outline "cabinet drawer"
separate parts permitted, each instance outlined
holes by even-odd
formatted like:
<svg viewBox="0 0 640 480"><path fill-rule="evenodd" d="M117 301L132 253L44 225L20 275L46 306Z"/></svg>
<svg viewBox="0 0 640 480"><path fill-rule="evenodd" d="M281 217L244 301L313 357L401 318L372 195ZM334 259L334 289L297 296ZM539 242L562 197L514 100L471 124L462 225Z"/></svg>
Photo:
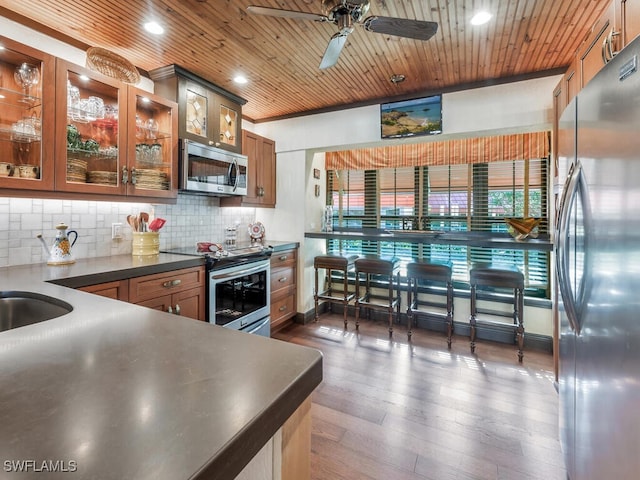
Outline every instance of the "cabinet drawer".
<svg viewBox="0 0 640 480"><path fill-rule="evenodd" d="M291 266L296 264L296 250L288 250L286 251L274 252L271 257L271 267L272 271L280 267Z"/></svg>
<svg viewBox="0 0 640 480"><path fill-rule="evenodd" d="M296 271L295 267L285 267L284 268L280 268L271 271L271 294L273 295L280 290L287 289L295 284L295 279Z"/></svg>
<svg viewBox="0 0 640 480"><path fill-rule="evenodd" d="M128 280L123 280L119 281L107 282L106 283L91 285L79 288L79 290L109 298L124 301L128 301Z"/></svg>
<svg viewBox="0 0 640 480"><path fill-rule="evenodd" d="M296 314L295 301L295 294L293 294L272 302L270 312L271 324L272 330L277 327L278 327L281 322L292 317Z"/></svg>
<svg viewBox="0 0 640 480"><path fill-rule="evenodd" d="M135 278L130 279L129 288L129 300L133 303L137 303L169 294L169 295L194 288L200 287L204 285L205 276L204 267L195 267L193 268L179 270Z"/></svg>

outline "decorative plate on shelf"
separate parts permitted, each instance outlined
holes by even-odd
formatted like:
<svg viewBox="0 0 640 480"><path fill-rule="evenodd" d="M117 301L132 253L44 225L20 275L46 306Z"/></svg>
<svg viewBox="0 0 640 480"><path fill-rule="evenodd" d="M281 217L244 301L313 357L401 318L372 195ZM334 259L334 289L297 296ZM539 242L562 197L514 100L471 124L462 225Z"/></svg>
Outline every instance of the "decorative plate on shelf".
<svg viewBox="0 0 640 480"><path fill-rule="evenodd" d="M260 222L254 222L256 223L249 224L249 229L248 227L250 237L255 240L258 240L263 238L265 233L265 229L262 223Z"/></svg>

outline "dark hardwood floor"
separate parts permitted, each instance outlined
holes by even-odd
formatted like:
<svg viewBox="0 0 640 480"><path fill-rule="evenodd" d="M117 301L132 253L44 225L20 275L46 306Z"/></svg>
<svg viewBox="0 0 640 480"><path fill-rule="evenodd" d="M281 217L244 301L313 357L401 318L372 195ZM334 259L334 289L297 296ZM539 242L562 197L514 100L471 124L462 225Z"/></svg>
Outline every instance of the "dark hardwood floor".
<svg viewBox="0 0 640 480"><path fill-rule="evenodd" d="M475 354L470 354L468 337L455 336L449 352L444 333L415 329L411 343L407 341L406 326L396 326L393 339L389 339L386 322L363 320L358 333L352 319L346 331L340 315L324 314L317 323L295 325L275 334L275 338L319 349L323 352L324 380L312 395L312 446L311 467L313 480L368 479L393 480L419 480L524 479L565 480L566 476L558 438L558 398L553 385L553 360L551 354L526 350L523 364L517 362L517 346L478 341Z"/></svg>

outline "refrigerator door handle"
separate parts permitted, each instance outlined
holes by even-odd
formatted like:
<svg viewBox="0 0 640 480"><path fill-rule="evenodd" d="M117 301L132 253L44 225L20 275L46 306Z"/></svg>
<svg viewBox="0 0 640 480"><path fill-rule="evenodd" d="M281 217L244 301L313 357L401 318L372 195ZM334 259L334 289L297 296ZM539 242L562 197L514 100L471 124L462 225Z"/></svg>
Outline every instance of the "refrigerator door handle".
<svg viewBox="0 0 640 480"><path fill-rule="evenodd" d="M570 274L568 248L569 248L570 234L569 223L571 219L571 212L575 203L578 199L580 185L583 180L582 166L577 162L571 166L561 202L557 233L558 245L556 253L556 268L558 279L558 285L568 320L572 329L578 334L580 333L580 324L577 310L576 299L572 292Z"/></svg>

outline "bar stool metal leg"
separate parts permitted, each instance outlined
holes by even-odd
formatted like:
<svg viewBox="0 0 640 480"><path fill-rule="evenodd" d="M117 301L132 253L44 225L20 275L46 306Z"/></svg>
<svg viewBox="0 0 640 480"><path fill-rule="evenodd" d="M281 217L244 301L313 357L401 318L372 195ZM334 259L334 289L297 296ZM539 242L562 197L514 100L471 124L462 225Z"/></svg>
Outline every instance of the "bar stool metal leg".
<svg viewBox="0 0 640 480"><path fill-rule="evenodd" d="M393 306L394 300L394 294L393 275L392 275L389 282L388 291L388 300L389 304L388 311L388 318L389 326L388 328L390 337L393 333L393 320L394 304Z"/></svg>
<svg viewBox="0 0 640 480"><path fill-rule="evenodd" d="M476 323L477 310L476 301L476 286L472 283L470 290L470 297L471 303L470 310L471 308L470 317L470 345L471 353L475 353Z"/></svg>
<svg viewBox="0 0 640 480"><path fill-rule="evenodd" d="M357 331L359 328L360 304L360 274L356 269L355 278L355 327Z"/></svg>
<svg viewBox="0 0 640 480"><path fill-rule="evenodd" d="M524 290L518 287L515 291L515 297L514 301L515 309L515 319L513 319L517 322L516 333L516 338L518 346L518 359L521 364L523 360L524 332L523 318L524 298Z"/></svg>
<svg viewBox="0 0 640 480"><path fill-rule="evenodd" d="M407 282L407 332L408 340L410 341L412 336L413 312L417 307L412 300L412 294L414 285L417 285L417 280L414 280L412 277L408 277ZM417 290L415 296L414 298L417 298Z"/></svg>
<svg viewBox="0 0 640 480"><path fill-rule="evenodd" d="M452 340L452 336L454 332L453 315L453 286L451 282L447 282L447 321L446 319L447 327L447 344L449 349L451 349Z"/></svg>
<svg viewBox="0 0 640 480"><path fill-rule="evenodd" d="M318 323L319 313L318 315L319 309L319 287L318 268L315 268L315 278L314 299L314 321Z"/></svg>

